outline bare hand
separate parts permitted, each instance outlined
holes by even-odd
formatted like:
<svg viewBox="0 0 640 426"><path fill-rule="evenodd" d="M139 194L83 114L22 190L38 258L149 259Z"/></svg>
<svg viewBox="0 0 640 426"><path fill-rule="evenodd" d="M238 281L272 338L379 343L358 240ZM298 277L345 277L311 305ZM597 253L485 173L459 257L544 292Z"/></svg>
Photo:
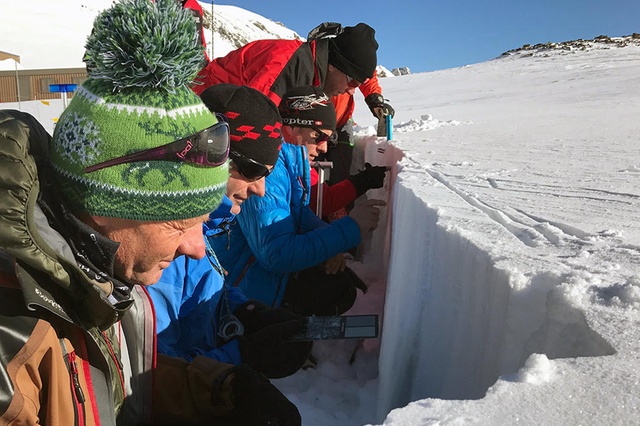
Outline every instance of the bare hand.
<svg viewBox="0 0 640 426"><path fill-rule="evenodd" d="M380 212L379 207L386 206L386 202L382 200L372 199L356 205L349 214L349 217L356 221L360 229L362 235L369 231L377 228L379 220Z"/></svg>
<svg viewBox="0 0 640 426"><path fill-rule="evenodd" d="M346 266L346 262L343 253L340 253L324 262L325 273L330 274L335 274L340 271L344 270Z"/></svg>

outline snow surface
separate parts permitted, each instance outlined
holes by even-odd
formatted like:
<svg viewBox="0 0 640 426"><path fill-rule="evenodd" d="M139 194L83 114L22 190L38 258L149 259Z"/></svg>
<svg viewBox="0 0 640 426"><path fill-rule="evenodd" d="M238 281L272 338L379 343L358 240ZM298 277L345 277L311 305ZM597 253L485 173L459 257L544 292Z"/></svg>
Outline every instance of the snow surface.
<svg viewBox="0 0 640 426"><path fill-rule="evenodd" d="M301 409L305 425L450 425L469 424L514 425L640 424L639 310L640 306L640 134L640 46L622 48L553 53L530 57L508 57L466 67L382 80L385 95L396 110L392 145L369 140L359 145L368 160L387 165L403 155L384 191L368 195L387 198L392 205L388 229L379 228L362 262L351 263L370 282L370 292L359 298L354 313L383 312L382 339L365 341L352 366L348 363L355 342L324 342L313 349L320 360L319 367L276 382ZM361 136L374 132L368 109L360 100L355 114Z"/></svg>
<svg viewBox="0 0 640 426"><path fill-rule="evenodd" d="M355 158L392 167L386 186L367 195L388 200L379 229L370 235L351 264L371 286L368 294L360 296L352 312L382 314L382 338L365 340L359 347L355 340L316 342L313 347L319 366L274 382L299 406L305 426L512 424L538 425L640 424L639 364L640 329L640 151L640 46L620 48L549 52L538 55L515 55L466 67L381 80L385 95L396 110L393 142L373 138L375 121L358 93L355 117L360 139ZM27 16L14 1L2 3L1 50L20 54L27 69L39 59L51 67L78 67L95 12L109 5L111 0L65 0L33 0ZM60 113L61 103L22 102L22 108L38 116L47 128L52 129L52 116ZM61 19L55 10L66 10L70 18ZM70 48L60 49L59 39L67 40ZM0 61L12 71L13 61ZM16 108L16 103L0 106Z"/></svg>
<svg viewBox="0 0 640 426"><path fill-rule="evenodd" d="M20 62L17 66L18 70L61 68L85 68L82 59L84 54L86 38L90 34L94 20L98 13L112 5L113 0L31 0L27 8L23 2L15 2L4 0L0 6L0 10L3 20L0 29L0 51L5 51L20 56ZM214 4L214 29L223 31L216 33L211 45L211 30L204 31L210 57L212 45L214 50L213 57L224 56L230 51L253 40L268 38L294 39L299 37L296 33L280 24L239 7ZM210 28L211 4L201 2L204 14L205 26ZM0 70L14 70L15 65L12 60L0 61ZM233 40L240 41L238 45L233 45Z"/></svg>

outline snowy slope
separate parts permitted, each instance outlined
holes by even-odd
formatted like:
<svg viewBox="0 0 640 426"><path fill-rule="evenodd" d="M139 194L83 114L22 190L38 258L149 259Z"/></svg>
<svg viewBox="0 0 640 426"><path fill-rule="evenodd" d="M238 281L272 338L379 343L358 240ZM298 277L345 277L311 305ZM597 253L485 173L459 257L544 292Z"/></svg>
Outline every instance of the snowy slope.
<svg viewBox="0 0 640 426"><path fill-rule="evenodd" d="M0 7L4 19L0 31L0 50L20 56L20 62L17 66L19 71L29 69L76 68L84 67L82 60L86 38L90 33L94 18L98 13L111 5L114 0L58 0L54 2L47 0L32 0L28 9L21 2L5 2ZM247 10L231 5L212 5L200 1L204 15L204 32L207 45L207 52L210 58L225 56L229 52L257 39L303 39L306 34L302 36L278 23ZM0 61L0 70L14 70L15 65L12 60ZM393 77L392 73L383 66L378 66L378 72L380 77ZM214 33L210 30L213 21ZM25 28L29 28L29 33L25 34Z"/></svg>
<svg viewBox="0 0 640 426"><path fill-rule="evenodd" d="M344 355L323 353L334 360L322 373L335 378L336 386L301 394L298 383L317 373L302 372L282 384L297 392L294 397L309 421L305 425L338 424L432 425L459 424L499 425L638 424L640 368L640 120L640 46L620 48L546 52L540 55L515 55L467 67L383 80L385 95L396 109L393 146L405 152L390 187L389 200L392 204L391 235L365 258L364 272L382 263L389 263L385 281L376 270L371 277L373 298L359 297L358 312L378 310L380 286L385 288L383 339L365 347L361 358L341 376L335 371L345 364ZM359 106L355 116L361 126L373 125L367 107ZM380 349L378 364L366 366ZM329 407L342 407L337 415Z"/></svg>
<svg viewBox="0 0 640 426"><path fill-rule="evenodd" d="M85 66L82 60L86 38L90 33L95 16L102 10L112 4L112 0L32 0L27 3L19 1L3 1L0 7L2 18L2 25L0 25L0 50L20 56L19 70L28 69L61 68L80 68ZM0 61L0 70L14 70L14 62L11 60Z"/></svg>
<svg viewBox="0 0 640 426"><path fill-rule="evenodd" d="M18 55L21 59L17 69L77 68L85 67L82 60L86 38L90 33L95 16L101 11L110 6L114 0L31 0L26 8L24 2L14 2L4 1L0 7L3 20L0 30L0 50ZM223 56L230 51L254 40L268 38L294 39L299 37L296 33L273 21L239 7L215 4L214 9L214 28L216 32L213 47L215 56ZM204 35L211 50L211 4L202 3L206 30ZM14 70L14 62L10 60L0 61L0 70Z"/></svg>
<svg viewBox="0 0 640 426"><path fill-rule="evenodd" d="M209 50L210 57L218 57L226 55L228 52L255 40L262 39L302 39L298 34L280 24L249 11L235 6L213 4L213 26L215 35L213 41L213 55L211 55L211 4L201 3L204 15L205 36Z"/></svg>
<svg viewBox="0 0 640 426"><path fill-rule="evenodd" d="M506 58L459 69L395 79L384 88L388 97L398 96L401 105L396 133L399 147L406 152L395 197L393 247L399 249L392 255L380 365L379 415L411 399L483 399L466 403L429 400L413 404L411 413L393 413L386 424L403 424L424 407L421 424L448 424L459 422L486 424L636 424L640 400L636 390L640 375L638 327L640 300L640 120L640 46L620 48L549 52L540 56ZM461 125L440 127L428 132L416 131L425 112L442 121L455 120ZM424 87L416 97L407 88ZM422 247L419 256L404 247ZM503 377L485 396L485 392L497 377Z"/></svg>

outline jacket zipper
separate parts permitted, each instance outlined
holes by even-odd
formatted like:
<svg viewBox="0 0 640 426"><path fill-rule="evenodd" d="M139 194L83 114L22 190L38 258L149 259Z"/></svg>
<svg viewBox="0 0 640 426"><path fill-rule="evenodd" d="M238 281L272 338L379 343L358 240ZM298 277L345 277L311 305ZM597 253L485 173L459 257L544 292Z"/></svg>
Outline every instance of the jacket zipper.
<svg viewBox="0 0 640 426"><path fill-rule="evenodd" d="M86 416L84 403L86 399L84 393L81 388L76 360L76 355L75 350L67 354L67 360L73 387L73 398L76 406L77 420L77 425L84 426L86 423Z"/></svg>
<svg viewBox="0 0 640 426"><path fill-rule="evenodd" d="M123 366L121 362L117 356L116 356L112 346L104 330L101 334L105 341L109 350L109 354L116 365L123 393L123 400L126 396L126 392L124 379L123 374Z"/></svg>

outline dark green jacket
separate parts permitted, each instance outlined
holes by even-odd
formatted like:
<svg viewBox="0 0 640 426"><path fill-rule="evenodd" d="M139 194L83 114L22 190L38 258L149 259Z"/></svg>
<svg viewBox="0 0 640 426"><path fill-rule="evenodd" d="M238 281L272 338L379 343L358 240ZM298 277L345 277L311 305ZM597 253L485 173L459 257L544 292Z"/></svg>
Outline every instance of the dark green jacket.
<svg viewBox="0 0 640 426"><path fill-rule="evenodd" d="M154 309L145 289L135 286L112 303L113 281L91 279L92 273L79 259L85 256L93 257L92 263L104 266L101 271L109 272L118 245L97 234L67 213L57 191L48 164L50 137L34 117L17 111L0 110L0 425L20 421L26 424L73 425L157 424L181 421L197 421L228 413L231 409L228 373L231 366L206 359L197 359L191 362L156 355Z"/></svg>

